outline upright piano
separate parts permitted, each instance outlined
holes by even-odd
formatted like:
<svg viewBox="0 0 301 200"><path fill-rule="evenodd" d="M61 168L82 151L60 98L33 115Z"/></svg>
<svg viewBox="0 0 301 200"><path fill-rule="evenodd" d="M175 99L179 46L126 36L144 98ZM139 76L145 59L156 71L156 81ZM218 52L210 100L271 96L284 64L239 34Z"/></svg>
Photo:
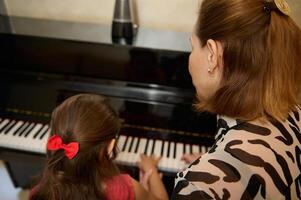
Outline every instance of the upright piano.
<svg viewBox="0 0 301 200"><path fill-rule="evenodd" d="M0 159L3 160L15 187L29 188L33 177L41 172L45 156L45 147L49 132L49 124L51 113L55 106L70 96L80 93L93 93L107 96L123 121L123 125L118 145L120 152L116 160L117 164L134 169L141 153L163 156L158 166L164 177L164 181L168 191L172 190L175 173L186 166L180 159L183 153L206 152L213 142L213 138L216 126L216 118L212 114L195 112L192 106L195 100L195 93L188 70L189 42L188 44L189 33L147 29L140 28L133 40L132 44L113 43L111 36L111 27L97 24L56 21L17 17L0 16Z"/></svg>

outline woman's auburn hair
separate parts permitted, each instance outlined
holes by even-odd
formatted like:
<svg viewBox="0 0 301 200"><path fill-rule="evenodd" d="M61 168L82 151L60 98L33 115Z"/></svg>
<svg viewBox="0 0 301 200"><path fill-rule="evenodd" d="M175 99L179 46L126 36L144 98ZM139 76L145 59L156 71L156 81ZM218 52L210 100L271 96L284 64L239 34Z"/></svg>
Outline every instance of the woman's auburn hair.
<svg viewBox="0 0 301 200"><path fill-rule="evenodd" d="M266 1L262 0L204 0L200 9L198 20L195 29L202 46L205 45L208 39L212 39L221 42L223 46L223 73L220 87L212 97L205 101L200 101L195 104L196 109L203 111L205 110L211 112L221 115L248 120L271 117L278 120L285 120L291 111L295 111L298 104L298 98L301 82L301 33L300 29L289 16L283 14L274 8L270 13L263 11Z"/></svg>
<svg viewBox="0 0 301 200"><path fill-rule="evenodd" d="M47 151L47 156L45 166L40 179L37 182L33 190L31 200L39 199L40 200L75 199L88 200L105 199L105 181L118 174L119 170L108 154L107 150L110 143L119 131L121 124L118 115L109 104L108 99L100 95L86 94L78 94L67 99L54 110L52 114L50 127L51 129L50 135L59 135L62 139L64 143L79 142L79 151L73 159L69 160L66 156L63 150ZM116 154L116 147L113 150L114 158Z"/></svg>

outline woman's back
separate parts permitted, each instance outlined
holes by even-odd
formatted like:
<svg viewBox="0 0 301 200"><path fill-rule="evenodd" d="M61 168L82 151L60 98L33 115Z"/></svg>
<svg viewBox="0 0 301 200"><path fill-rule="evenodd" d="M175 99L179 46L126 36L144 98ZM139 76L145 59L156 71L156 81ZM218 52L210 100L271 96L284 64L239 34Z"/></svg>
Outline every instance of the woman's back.
<svg viewBox="0 0 301 200"><path fill-rule="evenodd" d="M223 117L218 118L218 132L216 136L216 143L209 152L198 159L186 170L177 175L175 192L173 198L176 199L185 197L191 199L203 197L207 199L211 198L218 199L295 199L300 196L301 180L300 174L301 166L300 158L301 152L301 123L300 119L301 115L301 110L299 106L296 112L291 113L286 121L282 122L275 120L271 120L265 123L258 120L249 122Z"/></svg>

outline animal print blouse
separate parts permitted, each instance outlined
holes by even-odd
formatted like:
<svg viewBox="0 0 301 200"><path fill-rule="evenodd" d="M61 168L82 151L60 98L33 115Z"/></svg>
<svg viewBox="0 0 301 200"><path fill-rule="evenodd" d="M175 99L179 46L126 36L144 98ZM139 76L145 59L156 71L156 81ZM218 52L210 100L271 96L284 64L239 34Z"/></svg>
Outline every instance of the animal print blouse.
<svg viewBox="0 0 301 200"><path fill-rule="evenodd" d="M216 141L210 150L195 161L185 170L177 174L174 191L172 195L172 199L266 199L274 200L279 199L301 199L300 191L301 189L301 177L300 173L301 167L301 123L300 119L301 111L299 106L298 111L291 113L285 122L280 122L276 120L271 120L265 123L258 121L246 122L225 117L218 117L218 130L215 137Z"/></svg>

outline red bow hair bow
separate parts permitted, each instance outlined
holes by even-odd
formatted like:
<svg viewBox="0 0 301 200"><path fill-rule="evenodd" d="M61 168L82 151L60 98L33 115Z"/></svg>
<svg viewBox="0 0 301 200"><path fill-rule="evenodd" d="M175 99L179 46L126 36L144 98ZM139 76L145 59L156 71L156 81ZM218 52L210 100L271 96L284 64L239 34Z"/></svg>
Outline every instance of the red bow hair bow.
<svg viewBox="0 0 301 200"><path fill-rule="evenodd" d="M79 143L77 142L71 142L68 144L64 144L61 137L58 135L54 135L50 137L47 144L47 149L50 150L55 150L64 149L65 153L65 154L70 160L74 158L78 152L79 150Z"/></svg>

